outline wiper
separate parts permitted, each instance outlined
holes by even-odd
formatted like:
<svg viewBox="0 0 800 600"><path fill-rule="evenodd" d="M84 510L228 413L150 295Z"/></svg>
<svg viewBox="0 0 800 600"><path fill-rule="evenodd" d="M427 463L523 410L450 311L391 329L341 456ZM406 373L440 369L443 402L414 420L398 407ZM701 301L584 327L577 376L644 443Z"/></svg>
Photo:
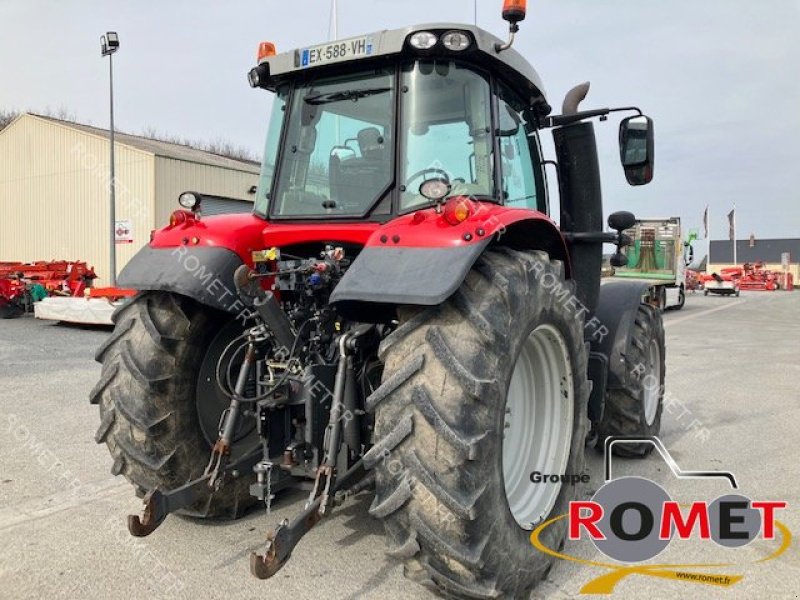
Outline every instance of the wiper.
<svg viewBox="0 0 800 600"><path fill-rule="evenodd" d="M304 97L305 102L311 105L319 105L347 100L357 101L358 99L387 92L392 89L388 87L380 88L355 89L308 96Z"/></svg>

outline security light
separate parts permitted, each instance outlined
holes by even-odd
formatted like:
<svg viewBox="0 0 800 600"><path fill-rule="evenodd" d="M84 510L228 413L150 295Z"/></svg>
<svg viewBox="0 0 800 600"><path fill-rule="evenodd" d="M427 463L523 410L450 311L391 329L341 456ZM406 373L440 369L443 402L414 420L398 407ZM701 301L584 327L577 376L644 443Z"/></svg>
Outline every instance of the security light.
<svg viewBox="0 0 800 600"><path fill-rule="evenodd" d="M107 32L107 34L101 37L101 55L106 56L112 54L118 50L119 46L119 40L117 32Z"/></svg>

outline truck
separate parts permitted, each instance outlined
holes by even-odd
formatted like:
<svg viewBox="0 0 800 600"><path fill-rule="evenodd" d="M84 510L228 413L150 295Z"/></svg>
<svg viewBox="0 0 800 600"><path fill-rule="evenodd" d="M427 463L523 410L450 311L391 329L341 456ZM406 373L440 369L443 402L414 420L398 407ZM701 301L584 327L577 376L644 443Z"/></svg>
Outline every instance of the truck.
<svg viewBox="0 0 800 600"><path fill-rule="evenodd" d="M635 225L624 232L634 241L626 250L627 266L614 268L614 276L628 280L640 280L648 283L654 303L662 310L672 309L679 310L685 305L686 295L686 268L691 262L691 246L683 241L680 217L637 219Z"/></svg>
<svg viewBox="0 0 800 600"><path fill-rule="evenodd" d="M662 415L665 348L662 315L648 303L646 283L620 280L599 285L604 243L616 246L614 264L621 264L633 213L615 212L604 228L599 163L593 120L621 112L619 156L629 184L644 185L654 177L653 121L636 107L580 109L590 87L583 83L567 93L560 114L553 111L538 73L512 45L526 12L525 0L506 0L502 10L510 35L503 40L478 27L454 23L422 24L278 53L273 43L261 43L249 85L275 97L253 214L202 216L203 194L183 193L171 218L123 269L118 283L139 293L114 314L115 330L96 352L103 369L89 400L100 408L95 440L109 447L112 473L127 478L144 503L143 512L127 518L133 536L149 536L173 512L204 519L235 518L256 504L269 510L287 488L306 488L309 499L295 517L268 529L262 546L250 555L251 574L269 580L288 562L304 535L357 493L372 494L369 514L384 523L390 555L405 564L407 576L452 598L522 597L549 573L553 558L531 547L530 532L583 496L582 488L557 477L533 484L532 473L581 474L586 470L585 449L615 435L656 436ZM546 164L556 162L560 193L560 228L549 211ZM567 541L564 519L547 528L545 543L557 549ZM539 139L552 132L556 161L545 158ZM625 446L627 456L645 456L647 445Z"/></svg>

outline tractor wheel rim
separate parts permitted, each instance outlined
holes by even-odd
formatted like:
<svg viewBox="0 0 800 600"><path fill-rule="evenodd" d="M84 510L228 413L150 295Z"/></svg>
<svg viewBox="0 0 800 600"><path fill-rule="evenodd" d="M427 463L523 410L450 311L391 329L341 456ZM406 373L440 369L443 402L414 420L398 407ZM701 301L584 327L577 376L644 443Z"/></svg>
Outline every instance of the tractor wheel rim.
<svg viewBox="0 0 800 600"><path fill-rule="evenodd" d="M648 426L652 425L655 420L658 410L660 397L661 377L661 370L660 351L658 343L655 339L650 341L648 348L648 356L647 356L649 371L643 379L644 395L644 403L645 419Z"/></svg>
<svg viewBox="0 0 800 600"><path fill-rule="evenodd" d="M506 499L512 515L520 527L529 531L548 517L556 502L562 487L562 480L533 483L530 476L535 472L550 475L563 475L568 464L572 442L575 395L571 360L565 339L557 329L550 325L543 325L536 328L525 341L513 370L507 394L504 434L502 452L502 467Z"/></svg>

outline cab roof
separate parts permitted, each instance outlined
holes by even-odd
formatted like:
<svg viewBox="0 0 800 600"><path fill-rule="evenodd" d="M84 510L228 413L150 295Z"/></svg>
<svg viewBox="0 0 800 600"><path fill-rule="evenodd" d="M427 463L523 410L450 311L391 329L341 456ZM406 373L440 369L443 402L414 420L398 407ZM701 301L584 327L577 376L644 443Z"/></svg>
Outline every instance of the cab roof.
<svg viewBox="0 0 800 600"><path fill-rule="evenodd" d="M529 97L531 106L537 105L542 114L548 114L550 110L543 84L539 75L526 59L513 48L498 52L495 45L504 43L498 37L476 26L453 23L432 23L391 30L385 30L373 33L300 48L261 59L258 65L267 65L269 69L268 82L264 87L272 90L280 83L308 72L326 70L395 56L429 58L458 58L488 69L511 85L516 91ZM450 51L442 46L441 41L431 50L419 50L411 47L407 40L414 34L421 31L433 32L441 39L442 34L451 31L469 32L473 40L472 45L465 51ZM323 49L331 44L357 42L366 41L369 52L353 58L338 58L313 64L304 59L304 53L310 49Z"/></svg>

